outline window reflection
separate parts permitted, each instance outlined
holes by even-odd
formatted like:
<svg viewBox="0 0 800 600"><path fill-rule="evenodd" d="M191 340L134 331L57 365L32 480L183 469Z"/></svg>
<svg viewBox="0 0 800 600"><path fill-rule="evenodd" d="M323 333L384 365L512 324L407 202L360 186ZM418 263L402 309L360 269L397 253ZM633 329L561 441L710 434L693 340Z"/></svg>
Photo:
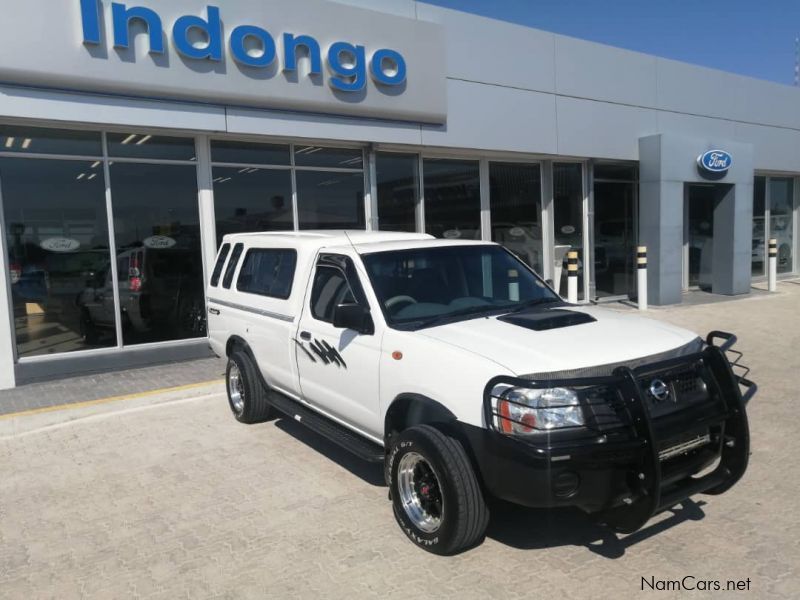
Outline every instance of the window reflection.
<svg viewBox="0 0 800 600"><path fill-rule="evenodd" d="M419 161L417 155L401 154L377 153L376 158L376 178L378 194L379 229L386 231L399 231L416 232L416 209L419 192Z"/></svg>
<svg viewBox="0 0 800 600"><path fill-rule="evenodd" d="M23 154L57 154L77 156L95 156L100 157L102 153L101 133L89 131L75 131L23 126L0 125L0 151Z"/></svg>
<svg viewBox="0 0 800 600"><path fill-rule="evenodd" d="M295 166L319 167L345 169L363 169L363 151L359 148L329 148L310 145L304 145L300 144L295 146Z"/></svg>
<svg viewBox="0 0 800 600"><path fill-rule="evenodd" d="M277 230L292 230L294 226L294 218L292 206L292 195L291 172L287 170L273 170L267 169L214 167L214 195L217 235L217 241L220 245L225 234Z"/></svg>
<svg viewBox="0 0 800 600"><path fill-rule="evenodd" d="M569 251L579 251L579 299L583 299L584 271L585 256L583 249L583 166L578 163L554 163L553 168L554 190L554 238L555 282L558 290L562 295L566 295L567 287L567 256Z"/></svg>
<svg viewBox="0 0 800 600"><path fill-rule="evenodd" d="M109 155L113 157L143 158L152 159L177 160L196 161L196 155L194 139L168 136L158 136L146 133L107 133Z"/></svg>
<svg viewBox="0 0 800 600"><path fill-rule="evenodd" d="M538 272L542 274L542 256L543 244L541 218L541 178L539 165L532 165L501 163L490 163L490 197L492 221L492 240L503 245Z"/></svg>
<svg viewBox="0 0 800 600"><path fill-rule="evenodd" d="M303 171L298 170L296 174L298 202L299 224L300 229L365 229L364 196L364 177L362 172L354 173Z"/></svg>
<svg viewBox="0 0 800 600"><path fill-rule="evenodd" d="M765 274L766 226L765 218L766 202L766 177L760 176L756 176L754 182L753 217L752 246L752 276L762 276Z"/></svg>
<svg viewBox="0 0 800 600"><path fill-rule="evenodd" d="M116 162L111 167L111 175L116 247L121 270L119 287L124 344L134 344L200 337L205 335L205 315L196 172L193 166L150 164L129 164Z"/></svg>
<svg viewBox="0 0 800 600"><path fill-rule="evenodd" d="M109 242L103 169L91 162L2 158L0 164L4 213L17 350L19 357L43 355L116 345L113 293L95 294L91 291L96 281L109 281ZM106 319L102 323L93 321L91 315L102 313Z"/></svg>
<svg viewBox="0 0 800 600"><path fill-rule="evenodd" d="M793 260L793 246L794 242L793 227L794 181L790 178L770 178L769 182L770 188L770 237L777 240L778 246L778 262L777 267L778 273L790 273L794 271Z"/></svg>
<svg viewBox="0 0 800 600"><path fill-rule="evenodd" d="M481 239L479 162L475 161L432 159L424 159L424 179L426 232L439 238L458 239Z"/></svg>

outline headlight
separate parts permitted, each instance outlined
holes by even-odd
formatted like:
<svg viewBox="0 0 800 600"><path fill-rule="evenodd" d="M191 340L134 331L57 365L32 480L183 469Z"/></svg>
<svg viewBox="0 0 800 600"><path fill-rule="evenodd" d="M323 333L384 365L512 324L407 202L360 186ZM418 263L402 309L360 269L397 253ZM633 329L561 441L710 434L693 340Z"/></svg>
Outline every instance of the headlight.
<svg viewBox="0 0 800 600"><path fill-rule="evenodd" d="M492 394L496 399L497 425L502 432L510 434L529 435L541 431L548 431L563 428L581 426L585 424L584 418L577 393L570 389L560 388L537 389L503 386L496 386Z"/></svg>

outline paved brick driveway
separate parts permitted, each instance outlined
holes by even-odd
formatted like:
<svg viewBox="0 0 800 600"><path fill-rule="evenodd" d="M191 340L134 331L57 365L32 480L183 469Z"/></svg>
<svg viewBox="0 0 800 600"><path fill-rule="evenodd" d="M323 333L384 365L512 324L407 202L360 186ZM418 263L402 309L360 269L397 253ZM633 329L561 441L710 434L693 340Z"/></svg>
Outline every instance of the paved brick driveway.
<svg viewBox="0 0 800 600"><path fill-rule="evenodd" d="M669 592L641 592L641 578L751 579L750 590L737 595L755 598L798 598L800 553L797 387L800 377L800 286L786 283L779 296L653 312L654 317L705 331L714 328L735 328L762 390L750 409L754 444L751 469L738 487L721 497L704 497L656 520L651 528L630 536L615 536L574 512L530 511L494 503L488 539L479 548L455 558L439 558L415 550L395 525L379 468L367 467L286 419L247 428L233 422L217 383L170 403L138 406L121 404L116 411L0 439L0 596L11 598L133 597L326 598L504 598L527 597L584 598L673 597ZM708 595L696 592L689 597L732 597L724 592Z"/></svg>

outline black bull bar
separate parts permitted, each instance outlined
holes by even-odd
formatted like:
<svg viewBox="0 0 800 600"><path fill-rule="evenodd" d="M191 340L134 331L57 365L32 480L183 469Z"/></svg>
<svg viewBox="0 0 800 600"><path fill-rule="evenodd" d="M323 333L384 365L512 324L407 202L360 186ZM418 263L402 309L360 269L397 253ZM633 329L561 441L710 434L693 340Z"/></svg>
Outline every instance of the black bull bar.
<svg viewBox="0 0 800 600"><path fill-rule="evenodd" d="M642 527L655 515L697 494L717 495L725 492L741 479L747 468L750 451L749 428L745 406L757 391L757 385L747 378L749 370L739 363L742 354L732 349L737 340L733 334L715 331L707 336L705 346L701 352L635 368L617 367L610 376L536 381L505 377L494 378L487 387L484 406L487 424L499 432L499 420L509 418L499 414L493 402L492 389L497 383L532 388L560 387L595 390L598 386L614 391L618 405L616 410L627 415L625 424L632 438L639 441L641 449L631 470L630 494L622 501L599 512L599 518L619 532L630 533ZM714 400L713 408L702 422L715 428L719 459L712 471L698 477L689 473L676 477L674 473L665 472L663 451L664 435L664 420L653 416L641 381L644 373L660 372L683 367L688 364L700 364L708 376L709 391ZM680 429L679 423L672 433Z"/></svg>

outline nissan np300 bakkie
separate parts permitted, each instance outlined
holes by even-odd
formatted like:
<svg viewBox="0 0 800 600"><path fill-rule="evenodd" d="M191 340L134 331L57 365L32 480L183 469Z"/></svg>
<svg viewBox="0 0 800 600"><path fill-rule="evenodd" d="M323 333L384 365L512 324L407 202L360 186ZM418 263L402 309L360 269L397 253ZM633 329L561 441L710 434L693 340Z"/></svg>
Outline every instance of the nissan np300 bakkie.
<svg viewBox="0 0 800 600"><path fill-rule="evenodd" d="M366 460L383 463L396 520L411 541L431 553L453 554L481 542L489 519L486 498L492 496L530 507L580 507L619 532L633 532L658 513L696 494L722 494L741 478L749 461L749 432L745 406L757 388L739 368L734 335L714 331L704 339L677 327L592 306L567 304L527 265L500 245L480 241L440 240L421 234L361 232L242 233L224 237L207 291L210 344L217 355L227 357L227 393L232 414L242 423L259 423L278 413L294 419Z"/></svg>

